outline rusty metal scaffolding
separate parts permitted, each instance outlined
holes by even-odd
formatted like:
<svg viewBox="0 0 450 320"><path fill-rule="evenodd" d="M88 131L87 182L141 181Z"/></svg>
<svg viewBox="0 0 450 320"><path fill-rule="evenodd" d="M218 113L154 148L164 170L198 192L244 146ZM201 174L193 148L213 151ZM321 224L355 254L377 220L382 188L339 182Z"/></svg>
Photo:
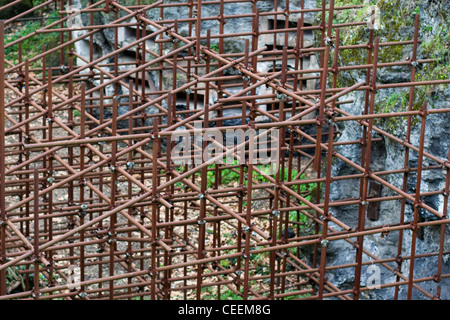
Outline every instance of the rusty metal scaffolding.
<svg viewBox="0 0 450 320"><path fill-rule="evenodd" d="M0 299L129 299L138 297L151 299L202 298L206 289L220 299L229 291L245 299L326 298L357 299L370 287L360 286L362 266L373 263L397 276L395 282L381 284L382 288L394 287L397 299L400 286L407 286L407 299L415 289L430 299L439 297L439 289L432 294L421 287L424 282L439 282L450 275L442 272L449 189L450 163L424 150L426 116L433 113L448 113L450 109L413 109L415 87L450 83L446 80L415 82L416 63L429 63L433 60L417 60L419 19L416 15L414 39L382 44L371 28L367 44L340 46L339 29L365 25L365 21L336 24L332 18L337 11L355 9L359 6L335 7L334 0L324 1L322 7L311 9L290 9L288 0L282 10L276 0L273 12L258 12L257 1L227 0L173 2L137 0L131 5L111 0L90 1L80 12L90 21L79 38L65 23L73 13L66 9L72 0L50 0L0 24L0 85L0 214L1 232ZM195 121L202 121L204 130L212 126L222 131L231 128L223 122L235 119L243 121L233 129L280 128L280 170L273 176L250 162L234 164L213 164L205 162L195 166L178 166L170 158L172 132L193 132ZM405 152L404 169L374 173L370 166L373 132L419 154L417 168L409 168L409 152ZM434 277L415 277L416 241L421 228L441 226L440 250L419 257L439 256L439 264ZM58 19L34 33L5 45L5 29L27 14L54 5L60 15ZM374 113L376 91L401 87L410 88L409 111L390 113ZM365 227L367 206L384 201L402 201L397 224ZM365 235L399 233L398 255L381 259L363 245ZM60 35L60 44L29 59L22 59L21 42L48 31ZM327 243L340 240L347 241L356 248L354 263L327 267ZM411 81L406 83L376 84L377 70L393 66L411 66ZM358 199L330 200L330 187L333 181L359 179L360 195ZM407 118L406 141L375 126L374 120L390 117ZM110 28L116 39L111 54L94 59L94 34ZM362 114L354 115L341 110L339 98L354 91L365 93L365 109ZM445 176L445 190L422 192L420 186L422 171L437 169ZM378 49L389 46L411 46L412 56L408 61L378 61ZM335 142L339 122L356 122L361 125L361 141ZM354 270L354 288L339 288L326 277L329 272L345 268ZM367 69L367 80L348 87L337 87L338 72ZM368 57L365 65L340 66L337 58L343 50L363 51ZM330 207L355 205L354 218L358 228L351 228L330 213ZM252 21L251 32L224 33L225 22L236 18L247 18ZM6 285L7 271L15 267L25 282L23 291L12 293ZM361 145L361 160L356 163L336 151L336 145ZM136 40L119 47L117 30L125 25L136 27ZM358 174L332 177L332 163L336 158L357 170ZM225 52L224 38L245 38L245 52ZM369 196L369 181L374 181L396 193L393 197ZM444 198L444 211L437 211L420 200L430 193ZM253 3L253 11L226 16L226 8L239 2ZM416 118L422 122L419 146L410 142L412 121ZM259 20L264 15L285 26L260 31ZM313 31L320 35L318 45L305 47L303 40L304 31ZM145 83L145 73L157 71L159 87L149 91ZM402 255L404 230L413 230L410 255ZM5 61L5 49L19 44L19 61ZM303 69L303 60L310 55L320 56L318 69ZM178 20L164 20L164 9L178 7L183 14ZM46 68L46 56L60 52L61 67ZM417 173L416 194L406 193L407 180L412 171ZM314 226L312 234L300 235L300 214ZM131 47L136 52L135 61L128 63L119 60L118 55ZM89 41L89 60L74 50L75 43ZM202 8L208 5L219 5L220 15L212 17L202 16ZM95 16L101 12L114 17L109 25L94 25ZM314 13L322 18L318 25L304 25L305 13ZM414 203L414 220L405 222L405 201ZM397 188L385 179L394 174L403 176L403 189ZM258 47L259 38L267 35L275 39L273 48ZM200 27L203 21L216 21L219 32L214 34ZM419 221L419 210L425 210L437 216L436 221ZM265 256L268 272L260 274L255 255ZM232 171L238 176L236 183L225 184L221 174ZM71 265L79 268L77 286L67 286L74 271ZM242 107L242 116L224 116L224 110ZM158 43L159 52L150 51L144 44L149 38ZM150 20L146 14L151 9L160 9L160 20ZM261 61L275 62L272 70L257 70ZM172 72L172 86L164 87L164 71ZM305 248L311 248L311 262L298 253ZM304 82L316 80L320 88L305 89ZM186 100L187 110L177 110L178 97ZM399 272L404 261L409 261L409 274ZM178 31L180 24L188 25L188 34L183 36ZM257 94L257 87L265 86L273 93ZM114 94L108 97L103 89L108 86L114 86ZM432 166L423 166L424 156L436 163ZM149 105L158 108L158 113L145 113ZM237 84L241 87L237 93L231 93L228 88ZM222 147L229 155L236 154L236 148ZM277 37L284 37L285 45L277 48ZM296 37L294 47L288 47L288 37ZM264 182L253 181L254 173L264 177ZM262 208L251 207L257 201L268 203ZM210 91L217 91L217 100L210 101ZM285 17L298 16L295 26ZM183 74L184 84L177 83L177 74ZM313 134L303 130L307 126L316 128ZM112 110L112 117L104 117L104 110ZM301 186L316 186L316 192L311 196L312 190ZM264 116L268 121L258 123L257 116ZM225 235L225 230L235 230L234 236ZM118 102L124 95L129 98L127 103ZM121 94L120 87L129 89L126 95ZM127 123L126 128L117 127L120 121ZM81 65L74 65L74 59L83 60ZM288 59L296 65L287 68ZM288 235L288 228L294 230L294 236ZM128 110L119 114L119 106Z"/></svg>

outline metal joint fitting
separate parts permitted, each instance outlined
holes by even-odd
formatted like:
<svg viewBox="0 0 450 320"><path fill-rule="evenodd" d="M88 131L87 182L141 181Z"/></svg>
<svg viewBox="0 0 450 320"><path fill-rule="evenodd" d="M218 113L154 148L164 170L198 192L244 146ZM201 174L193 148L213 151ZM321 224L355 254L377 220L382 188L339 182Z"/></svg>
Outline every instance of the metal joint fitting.
<svg viewBox="0 0 450 320"><path fill-rule="evenodd" d="M441 275L435 274L433 276L433 281L437 283L439 283L441 280Z"/></svg>
<svg viewBox="0 0 450 320"><path fill-rule="evenodd" d="M41 293L37 293L39 294L37 296L35 292L33 292L32 295L33 298L40 297L41 297Z"/></svg>
<svg viewBox="0 0 450 320"><path fill-rule="evenodd" d="M287 97L287 95L283 93L277 93L277 99L279 99L281 101L285 101Z"/></svg>

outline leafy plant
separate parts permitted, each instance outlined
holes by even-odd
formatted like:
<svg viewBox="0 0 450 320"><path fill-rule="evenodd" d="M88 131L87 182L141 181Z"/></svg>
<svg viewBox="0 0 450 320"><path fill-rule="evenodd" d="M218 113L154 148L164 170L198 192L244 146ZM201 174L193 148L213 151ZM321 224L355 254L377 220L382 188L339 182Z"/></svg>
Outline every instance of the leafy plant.
<svg viewBox="0 0 450 320"><path fill-rule="evenodd" d="M231 290L227 290L226 292L221 294L221 299L224 300L243 300L242 296L236 294L232 291Z"/></svg>
<svg viewBox="0 0 450 320"><path fill-rule="evenodd" d="M295 295L289 296L284 298L284 300L296 300L301 299L306 297L310 297L311 295L310 293L306 293L306 294ZM292 291L286 291L286 293L289 292L294 292Z"/></svg>
<svg viewBox="0 0 450 320"><path fill-rule="evenodd" d="M206 300L217 300L218 298L217 292L216 288L210 287L204 287L203 289L202 287L202 292L207 292L207 293L203 298ZM220 299L223 300L243 300L242 296L238 295L232 291L228 290L223 293L221 293Z"/></svg>
<svg viewBox="0 0 450 320"><path fill-rule="evenodd" d="M219 47L218 43L214 43L210 45L210 49L214 51L219 52Z"/></svg>
<svg viewBox="0 0 450 320"><path fill-rule="evenodd" d="M39 29L54 22L51 18L42 23L39 21L27 21L23 28L18 29L15 33L11 34L5 36L5 43L8 44L28 35L32 34L34 35L22 41L22 45L23 59L30 59L39 54L42 53L42 47L58 41L59 37L59 33L34 33ZM18 63L19 55L19 43L5 48L5 55L6 59L14 63ZM59 17L58 11L52 11L47 17ZM31 67L37 67L41 63L38 61L34 61L36 62L31 64Z"/></svg>
<svg viewBox="0 0 450 320"><path fill-rule="evenodd" d="M226 259L225 260L221 260L220 263L220 265L226 268L230 266L230 261Z"/></svg>
<svg viewBox="0 0 450 320"><path fill-rule="evenodd" d="M450 30L447 26L443 25L438 28L437 33L428 35L428 40L421 44L420 51L426 57L435 59L435 62L424 66L423 69L418 71L416 75L416 81L424 81L437 79L442 80L448 79L450 75ZM428 29L427 33L432 33L432 29ZM444 85L445 88L448 85Z"/></svg>
<svg viewBox="0 0 450 320"><path fill-rule="evenodd" d="M13 290L25 291L26 287L20 271L25 269L25 266L13 266L15 267L10 267L6 269L6 287L8 291L15 291Z"/></svg>

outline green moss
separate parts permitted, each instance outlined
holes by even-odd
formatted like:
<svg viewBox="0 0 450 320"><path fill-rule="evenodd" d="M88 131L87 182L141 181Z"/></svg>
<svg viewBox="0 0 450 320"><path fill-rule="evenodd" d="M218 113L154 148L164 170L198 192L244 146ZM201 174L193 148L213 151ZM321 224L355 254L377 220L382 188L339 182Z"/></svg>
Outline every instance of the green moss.
<svg viewBox="0 0 450 320"><path fill-rule="evenodd" d="M312 296L310 293L305 293L307 294L297 295L289 296L284 298L284 300L296 300ZM291 292L296 292L293 290L289 291L286 291L286 293Z"/></svg>
<svg viewBox="0 0 450 320"><path fill-rule="evenodd" d="M361 8L342 10L336 10L333 19L334 24L354 22L363 22L368 20L372 6L376 5L380 11L381 20L379 29L375 31L375 37L380 37L381 42L387 42L404 40L406 32L412 33L414 25L414 15L418 6L418 0L411 0L407 5L399 0L371 0L367 2L342 0L335 0L335 6L363 5ZM369 39L369 27L364 24L359 26L344 27L340 28L340 46L346 46L366 44ZM366 64L368 60L368 51L360 48L358 49L350 49L340 50L339 55L339 66L346 66ZM379 62L391 62L404 60L405 50L411 49L404 46L388 46L380 48L378 56ZM365 74L365 70L346 72L339 73L339 85L346 86L353 85L358 78ZM320 33L318 30L315 34L317 44L320 39ZM321 13L316 14L316 23L320 23ZM317 5L321 6L321 1L317 1ZM387 72L393 71L388 68Z"/></svg>
<svg viewBox="0 0 450 320"><path fill-rule="evenodd" d="M370 10L370 6L375 5L379 8L381 20L379 29L375 30L374 36L380 38L380 42L392 42L412 39L414 28L414 16L420 13L420 0L403 1L399 0L380 0L367 2L360 8L336 11L333 20L334 24L366 21ZM434 27L430 25L423 27L427 22L422 21L419 39L424 39L418 50L418 57L425 59L435 59L435 62L417 66L415 81L444 80L450 77L450 29L448 25L444 24ZM408 110L409 100L409 88L391 90L392 94L386 99L380 101L378 95L375 104L375 113L388 113ZM366 25L340 28L340 46L345 46L366 44L369 38L369 30ZM379 48L378 59L379 63L402 61L411 54L411 46L384 46ZM368 59L366 49L346 49L339 52L339 66L346 66L366 64ZM415 86L412 110L419 110L425 102L430 101L430 96L434 91L446 89L448 85L440 85L436 86ZM355 84L358 79L365 78L366 69L345 72L340 72L338 76L338 87L346 87ZM406 117L395 117L391 118L376 119L375 123L391 132L397 131L406 125ZM363 1L335 0L335 6L361 5ZM438 10L438 14L443 21L448 21L447 14L442 10ZM398 72L398 67L382 69L385 73ZM318 30L315 34L316 44L319 44L321 34ZM316 14L316 24L321 23L321 12ZM418 117L413 117L412 125L416 125L419 121ZM322 1L317 1L317 6L321 6Z"/></svg>
<svg viewBox="0 0 450 320"><path fill-rule="evenodd" d="M375 113L380 113L403 112L408 111L410 95L410 90L407 88L400 91L395 91L389 95L387 99L375 102ZM390 133L394 133L402 128L406 127L406 117L393 117L389 118L381 118L374 121L375 125L385 128ZM414 93L414 97L412 109L416 111L422 107L424 103L429 101L429 94L426 87L417 87ZM420 119L417 115L412 118L412 127L418 124Z"/></svg>
<svg viewBox="0 0 450 320"><path fill-rule="evenodd" d="M422 32L421 38L426 39L419 47L418 56L424 59L435 59L435 62L419 65L416 69L416 74L415 81L421 82L424 81L449 79L450 73L450 31L447 25L439 25L435 31L432 26L425 27ZM405 111L408 109L409 97L409 89L403 89L402 91L398 91L393 94L386 100L377 103L376 108L376 112L381 112L386 113L396 111ZM416 86L414 90L413 110L419 110L424 104L429 102L431 94L437 90L443 90L447 88L448 84L431 86ZM389 118L377 120L383 123L384 127L391 132L398 130L405 125L406 118ZM413 117L412 126L419 124L419 117ZM401 40L399 39L388 39L390 41ZM395 58L390 56L382 58ZM432 107L431 103L428 107Z"/></svg>
<svg viewBox="0 0 450 320"><path fill-rule="evenodd" d="M401 111L405 111L408 109L409 95L409 90L403 90L401 91L395 92L389 95L387 99L380 101L375 104L375 113L388 113ZM397 130L403 125L404 119L397 117L393 117L391 118L385 118L375 119L374 123L378 126L381 126L387 129L388 132L393 133Z"/></svg>
<svg viewBox="0 0 450 320"><path fill-rule="evenodd" d="M219 44L217 43L213 43L210 45L210 49L214 51L219 52Z"/></svg>
<svg viewBox="0 0 450 320"><path fill-rule="evenodd" d="M424 59L435 59L435 62L422 66L416 74L416 81L443 80L450 78L450 28L446 25L440 25L434 33L431 26L425 29L425 40L420 47L420 51ZM429 94L436 89L434 86L429 86L427 93ZM447 88L448 84L440 85L443 89Z"/></svg>

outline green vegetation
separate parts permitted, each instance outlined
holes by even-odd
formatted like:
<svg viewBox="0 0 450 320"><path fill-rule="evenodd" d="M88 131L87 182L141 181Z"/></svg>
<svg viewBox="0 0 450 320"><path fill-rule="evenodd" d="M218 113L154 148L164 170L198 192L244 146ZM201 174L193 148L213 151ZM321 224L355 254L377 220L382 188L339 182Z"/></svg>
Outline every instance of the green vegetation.
<svg viewBox="0 0 450 320"><path fill-rule="evenodd" d="M207 293L204 297L205 300L216 300L218 299L217 290L216 288L211 286L212 287L204 287L202 288L202 292L207 292ZM228 289L225 292L221 293L220 299L223 300L243 300L242 296L238 295L232 291Z"/></svg>
<svg viewBox="0 0 450 320"><path fill-rule="evenodd" d="M301 299L303 298L312 296L312 294L308 293L306 294L295 295L289 296L284 298L284 300L296 300ZM290 291L286 291L285 293L291 292L295 292L292 290Z"/></svg>
<svg viewBox="0 0 450 320"><path fill-rule="evenodd" d="M408 2L397 0L372 0L368 1L350 0L335 0L335 6L362 5L361 8L335 11L334 24L362 21L367 21L371 11L370 7L375 5L379 8L381 20L378 28L374 31L374 36L380 38L380 42L389 42L405 40L411 40L414 28L414 18L416 14L420 14L420 0L413 0ZM450 30L448 24L432 25L422 17L419 39L423 39L418 49L418 58L423 59L434 59L434 62L416 66L416 72L415 81L443 80L450 78ZM391 90L388 98L381 99L377 96L375 107L375 113L385 113L408 110L409 98L409 88ZM340 45L342 46L366 44L369 39L369 30L365 24L357 27L346 27L340 28ZM411 51L411 46L385 46L380 48L378 56L379 63L404 61L410 57ZM348 49L339 51L339 66L366 64L368 60L367 50L357 49ZM414 91L413 110L419 110L425 102L429 102L433 92L446 89L447 85L423 86L417 86ZM353 85L360 79L365 77L366 70L362 69L358 71L340 72L338 78L338 87L344 87ZM394 118L376 119L374 123L383 127L388 131L392 133L402 128L405 124L406 118ZM449 21L444 10L437 10L437 14L442 21ZM383 68L383 73L386 74L398 72L398 67ZM319 12L316 16L316 23L320 23L321 15ZM320 32L315 32L316 42L320 40ZM418 117L414 117L412 125L416 125L419 121Z"/></svg>
<svg viewBox="0 0 450 320"><path fill-rule="evenodd" d="M210 49L214 51L219 52L219 44L217 43L213 43L210 45Z"/></svg>
<svg viewBox="0 0 450 320"><path fill-rule="evenodd" d="M420 53L426 58L433 59L437 62L423 66L422 70L417 71L416 81L439 80L444 80L449 78L450 72L450 28L446 25L441 25L436 32L432 34L433 30L429 28L425 30L426 35L425 39L420 48Z"/></svg>
<svg viewBox="0 0 450 320"><path fill-rule="evenodd" d="M258 173L260 172L253 171L253 183L267 183L271 181L264 175L270 176L275 179L276 174L275 170L271 170L271 165L256 165L256 167L266 175ZM239 178L240 176L238 167L233 168L221 169L220 171L222 175L221 178L222 185L230 185L234 183L239 183ZM215 168L216 164L212 164L208 166L207 179L207 188L213 188L215 181ZM314 193L316 188L316 184L304 184L300 185L300 192L302 193L310 191ZM289 174L287 168L284 171L284 181L288 181L294 179L298 174L298 170L292 168L291 176L289 180ZM176 171L180 173L184 171L184 167L177 167ZM233 160L235 161L229 166L239 166L237 160ZM174 185L181 188L184 183L179 182ZM244 186L248 185L248 179L244 178ZM307 195L305 198L310 201L311 195ZM305 179L305 175L303 173L299 179ZM245 169L244 175L248 174L247 173L247 169ZM294 188L297 190L297 187Z"/></svg>
<svg viewBox="0 0 450 320"><path fill-rule="evenodd" d="M147 296L142 296L142 297L140 296L132 297L131 300L150 300L150 298L147 294Z"/></svg>
<svg viewBox="0 0 450 320"><path fill-rule="evenodd" d="M6 288L11 291L11 293L19 292L23 292L27 290L25 280L20 271L26 270L28 268L24 265L16 266L10 267L6 269ZM41 273L39 273L39 279L40 287L48 283L48 278ZM34 280L33 279L34 275L31 275L29 279L29 284L33 284ZM53 280L56 280L57 278L56 274L53 274Z"/></svg>
<svg viewBox="0 0 450 320"><path fill-rule="evenodd" d="M17 266L13 267L10 267L6 269L6 287L10 289L15 288L17 288L14 290L25 291L26 289L24 280L20 274L20 270L24 270L26 266Z"/></svg>
<svg viewBox="0 0 450 320"><path fill-rule="evenodd" d="M48 50L49 49L55 46L59 43L59 33L34 33L38 30L47 25L51 24L55 20L45 20L41 26L41 21L27 21L22 28L20 28L14 33L10 34L6 34L5 40L6 44L13 42L32 33L34 35L22 41L22 46L23 60L32 58L42 53L43 46L46 45ZM18 64L19 54L19 44L16 44L5 49L5 58L15 64ZM59 17L57 11L53 11L47 16L52 17ZM41 61L34 61L36 62L31 64L31 67L36 67L41 65Z"/></svg>
<svg viewBox="0 0 450 320"><path fill-rule="evenodd" d="M221 293L220 299L223 300L243 300L242 296L237 294L225 287L226 291L222 292ZM206 300L216 300L218 299L217 290L215 287L204 287L203 289L202 287L202 292L207 292L203 298ZM312 294L309 293L305 294L301 294L289 296L284 298L284 300L293 300L300 299L311 296L311 295ZM288 290L284 293L294 292L297 290ZM250 286L255 285L254 281L250 281Z"/></svg>
<svg viewBox="0 0 450 320"><path fill-rule="evenodd" d="M381 19L380 28L375 31L375 36L380 37L380 41L387 42L405 40L405 34L411 34L414 27L414 15L420 13L419 1L415 0L411 1L406 6L404 1L400 3L400 0L371 0L363 5L361 9L352 9L335 11L334 24L361 21L366 21L370 15L370 6L377 5L380 10ZM423 29L424 34L420 36L425 40L420 47L419 52L425 58L437 59L436 63L425 67L417 73L416 81L423 81L433 79L447 79L450 72L449 60L450 54L450 32L447 25L440 25L437 30L433 30L433 27L429 25ZM340 45L342 46L364 44L368 41L368 29L366 25L362 25L356 27L346 28L341 28ZM387 46L380 48L379 54L379 62L387 62L400 61L404 59L406 54L412 48L403 46ZM356 49L354 50L341 50L339 56L339 65L350 65L363 64L367 63L367 50ZM335 6L360 5L362 1L356 0L335 0ZM343 75L347 78L339 81L348 82L354 81L348 72ZM320 14L317 14L316 19L320 23ZM445 21L448 17L440 17ZM438 13L444 16L444 11ZM317 40L320 33L316 33Z"/></svg>
<svg viewBox="0 0 450 320"><path fill-rule="evenodd" d="M244 299L240 296L235 294L233 291L229 290L224 293L221 294L221 299L224 300L242 300Z"/></svg>
<svg viewBox="0 0 450 320"><path fill-rule="evenodd" d="M409 91L407 92L401 91L403 92L397 92L390 95L388 99L378 104L376 112L384 113L388 113L392 111L400 102L400 106L406 106L408 103L409 95Z"/></svg>
<svg viewBox="0 0 450 320"><path fill-rule="evenodd" d="M361 5L361 8L341 10L336 10L333 19L333 23L336 24L346 23L358 21L362 22L369 18L370 10L370 6L375 5L377 2L372 0L367 3L359 0L335 0L335 7ZM340 28L340 46L355 45L367 42L368 38L368 34L366 30L367 26L365 24L360 26L356 26ZM367 63L367 52L360 49L356 49L354 50L343 50L339 52L340 64L355 65ZM317 13L316 18L316 23L320 23L321 13ZM320 32L316 32L316 42L320 37ZM321 1L318 1L318 5L321 5ZM326 17L326 24L328 20L328 17Z"/></svg>

